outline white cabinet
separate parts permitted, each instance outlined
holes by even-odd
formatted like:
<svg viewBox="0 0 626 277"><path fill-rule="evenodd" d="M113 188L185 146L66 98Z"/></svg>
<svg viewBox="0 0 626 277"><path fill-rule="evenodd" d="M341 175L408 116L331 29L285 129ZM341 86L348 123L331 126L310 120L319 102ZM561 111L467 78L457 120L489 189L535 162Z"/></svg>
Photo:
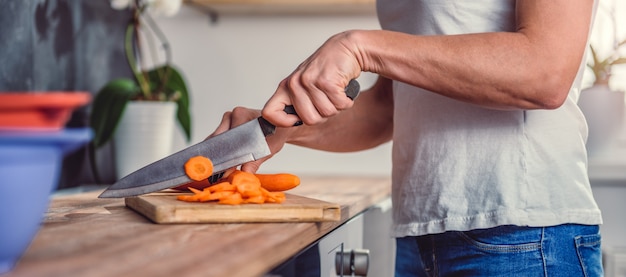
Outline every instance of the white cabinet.
<svg viewBox="0 0 626 277"><path fill-rule="evenodd" d="M395 254L395 239L391 237L391 226L392 222L391 207L391 198L387 199L368 209L364 214L363 248L370 250L370 260L368 276L375 277L385 277L394 276Z"/></svg>
<svg viewBox="0 0 626 277"><path fill-rule="evenodd" d="M395 240L390 236L391 216L391 199L387 199L369 208L362 213L352 218L323 237L317 242L265 276L268 277L329 277L360 276L383 277L393 276L395 249ZM367 272L367 275L349 274L350 270L354 272ZM338 263L340 268L343 264L344 271L337 271Z"/></svg>
<svg viewBox="0 0 626 277"><path fill-rule="evenodd" d="M328 277L345 276L340 273L338 276L337 271L337 255L343 253L348 253L352 250L363 248L363 243L364 215L360 214L342 225L321 239L318 244L319 245L320 261L320 277ZM349 263L348 259L344 258L343 263Z"/></svg>

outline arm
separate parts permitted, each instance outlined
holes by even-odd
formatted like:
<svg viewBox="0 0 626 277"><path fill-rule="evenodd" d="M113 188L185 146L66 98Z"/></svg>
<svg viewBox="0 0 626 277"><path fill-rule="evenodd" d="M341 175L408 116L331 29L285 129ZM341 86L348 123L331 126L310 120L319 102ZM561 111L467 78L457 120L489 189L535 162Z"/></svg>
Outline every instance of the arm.
<svg viewBox="0 0 626 277"><path fill-rule="evenodd" d="M370 71L390 79L399 80L459 100L495 109L553 109L559 107L565 100L579 67L586 45L593 5L593 0L517 0L516 14L517 30L513 32L484 33L446 36L419 36L387 31L349 31L333 36L282 82L274 95L265 106L263 113L268 120L280 126L289 126L298 119L280 114L285 104L293 104L303 122L309 125L318 124L350 107L351 103L343 97L341 88L349 79L357 77L361 71Z"/></svg>
<svg viewBox="0 0 626 277"><path fill-rule="evenodd" d="M369 149L390 141L392 137L393 125L393 95L391 91L392 80L380 77L370 89L363 91L355 101L353 108L339 114L318 125L304 125L292 128L287 128L287 143L315 149L336 152L348 152Z"/></svg>
<svg viewBox="0 0 626 277"><path fill-rule="evenodd" d="M277 128L275 134L267 137L267 141L273 156L283 148L286 143L303 146L314 149L337 152L345 152L369 149L391 140L393 128L393 105L391 89L391 80L380 77L370 89L361 92L355 100L354 107L328 120L321 124L282 128ZM209 137L214 136L258 117L261 111L239 107L225 113L219 126ZM262 163L272 156L242 165L242 170L250 172L256 172Z"/></svg>

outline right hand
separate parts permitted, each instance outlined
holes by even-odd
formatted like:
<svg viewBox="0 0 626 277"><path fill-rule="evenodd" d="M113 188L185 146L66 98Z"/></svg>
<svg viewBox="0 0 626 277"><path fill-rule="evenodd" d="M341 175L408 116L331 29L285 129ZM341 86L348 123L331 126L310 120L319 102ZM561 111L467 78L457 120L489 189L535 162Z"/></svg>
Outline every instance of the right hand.
<svg viewBox="0 0 626 277"><path fill-rule="evenodd" d="M289 127L300 121L307 125L316 125L324 122L329 118L336 115L341 111L352 107L353 101L345 95L345 89L349 82L359 76L362 70L359 48L356 42L359 33L355 31L348 31L336 35L327 40L319 49L297 67L298 68L281 82L273 96L269 99L262 111L263 117L276 126ZM289 105L293 105L298 115L287 114L282 110Z"/></svg>

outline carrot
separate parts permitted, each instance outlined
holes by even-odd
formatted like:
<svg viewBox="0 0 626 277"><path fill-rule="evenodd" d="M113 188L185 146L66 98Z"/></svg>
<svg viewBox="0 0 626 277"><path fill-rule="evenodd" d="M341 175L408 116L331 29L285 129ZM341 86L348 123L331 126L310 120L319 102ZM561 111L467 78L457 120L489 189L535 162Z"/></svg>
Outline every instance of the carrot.
<svg viewBox="0 0 626 277"><path fill-rule="evenodd" d="M258 204L262 204L265 203L266 199L266 197L265 196L261 194L262 195L252 196L254 197L249 197L245 199L244 198L244 203Z"/></svg>
<svg viewBox="0 0 626 277"><path fill-rule="evenodd" d="M185 172L189 178L195 181L200 181L204 180L208 178L212 175L213 171L213 165L211 160L205 157L201 156L194 156L187 160L184 166Z"/></svg>
<svg viewBox="0 0 626 277"><path fill-rule="evenodd" d="M282 192L269 192L271 193L267 196L266 201L270 203L281 203L285 201L286 199L286 195Z"/></svg>
<svg viewBox="0 0 626 277"><path fill-rule="evenodd" d="M236 170L230 174L225 180L233 184L234 184L247 181L258 182L258 178L255 175L255 174L239 170Z"/></svg>
<svg viewBox="0 0 626 277"><path fill-rule="evenodd" d="M244 197L252 197L257 196L262 194L260 190L261 184L258 178L254 174L242 171L238 171L231 174L232 178L231 183L237 187L237 191Z"/></svg>
<svg viewBox="0 0 626 277"><path fill-rule="evenodd" d="M209 197L208 196L207 201L220 200L223 198L228 197L234 194L238 194L237 192L233 191L216 191L218 192L211 193Z"/></svg>
<svg viewBox="0 0 626 277"><path fill-rule="evenodd" d="M182 201L191 202L197 202L199 201L198 197L195 196L197 195L181 195L177 196L177 199Z"/></svg>
<svg viewBox="0 0 626 277"><path fill-rule="evenodd" d="M187 188L195 194L191 195L182 195L177 197L177 200L193 202L203 202L216 201L220 204L236 205L250 203L254 204L273 203L283 203L286 199L286 194L282 191L287 190L299 185L300 181L298 177L294 175L285 173L275 174L255 174L238 170L236 170L231 174L219 183L205 188L201 190L191 186Z"/></svg>
<svg viewBox="0 0 626 277"><path fill-rule="evenodd" d="M219 199L218 203L220 204L237 205L243 203L244 201L241 194L237 193L233 193L230 195Z"/></svg>
<svg viewBox="0 0 626 277"><path fill-rule="evenodd" d="M285 201L286 199L286 194L285 196L284 192L271 192L263 188L261 188L261 190L266 199L266 202L269 203L281 203Z"/></svg>
<svg viewBox="0 0 626 277"><path fill-rule="evenodd" d="M260 180L261 186L271 192L280 191L285 191L294 188L300 184L300 180L298 176L291 174L286 173L268 174L258 174L258 173L254 175Z"/></svg>
<svg viewBox="0 0 626 277"><path fill-rule="evenodd" d="M225 191L236 191L237 189L238 188L234 185L228 182L221 182L219 183L205 188L205 190L209 190L210 192Z"/></svg>

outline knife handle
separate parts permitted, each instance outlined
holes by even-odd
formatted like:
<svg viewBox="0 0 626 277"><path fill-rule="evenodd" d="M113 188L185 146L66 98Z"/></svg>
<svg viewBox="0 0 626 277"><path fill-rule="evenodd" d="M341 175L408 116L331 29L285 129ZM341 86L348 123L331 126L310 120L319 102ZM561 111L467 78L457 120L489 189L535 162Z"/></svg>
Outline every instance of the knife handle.
<svg viewBox="0 0 626 277"><path fill-rule="evenodd" d="M359 94L360 90L360 86L359 82L355 79L351 79L345 89L346 96L352 100L356 99ZM288 105L284 107L284 112L288 114L297 115L297 114L293 105ZM294 125L294 126L298 126L303 124L302 121L297 121Z"/></svg>

